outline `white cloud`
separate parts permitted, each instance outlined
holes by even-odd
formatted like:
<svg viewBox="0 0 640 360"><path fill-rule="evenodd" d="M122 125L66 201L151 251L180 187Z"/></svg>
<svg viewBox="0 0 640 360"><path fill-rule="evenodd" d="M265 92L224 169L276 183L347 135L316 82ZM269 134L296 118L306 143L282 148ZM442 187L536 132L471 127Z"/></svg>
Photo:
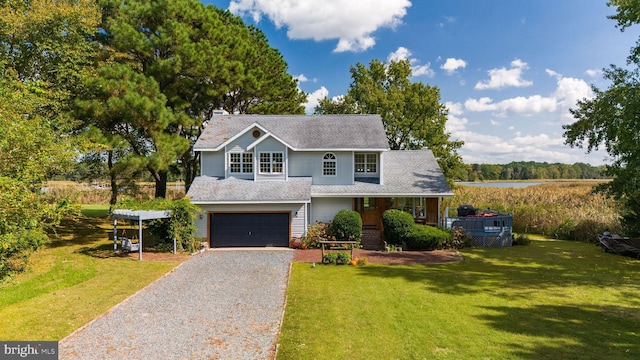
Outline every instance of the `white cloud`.
<svg viewBox="0 0 640 360"><path fill-rule="evenodd" d="M514 161L527 161L572 163L585 161L584 151L580 149L571 149L566 146L562 137L553 137L543 133L524 135L517 133L515 137L503 138L499 136L483 134L471 131L452 132L452 137L462 139L465 143L459 152L465 163L505 164ZM589 158L595 163L601 161L601 154L594 154Z"/></svg>
<svg viewBox="0 0 640 360"><path fill-rule="evenodd" d="M447 58L445 62L440 68L444 70L449 74L450 74L454 73L457 69L461 68L465 68L467 66L467 62L461 59L449 58Z"/></svg>
<svg viewBox="0 0 640 360"><path fill-rule="evenodd" d="M447 121L445 125L445 130L449 133L453 134L463 132L469 122L466 118L459 116L464 113L463 109L462 104L458 103L446 102L445 106L448 110Z"/></svg>
<svg viewBox="0 0 640 360"><path fill-rule="evenodd" d="M399 47L397 50L389 54L386 60L390 62L392 61L396 62L398 61L407 60L411 63L412 75L413 77L422 76L432 77L435 75L435 71L430 68L430 63L423 65L418 65L419 61L415 58L411 58L412 53L408 49L404 47Z"/></svg>
<svg viewBox="0 0 640 360"><path fill-rule="evenodd" d="M298 81L299 82L304 82L308 81L308 78L303 74L301 74L296 77L296 78Z"/></svg>
<svg viewBox="0 0 640 360"><path fill-rule="evenodd" d="M585 73L591 77L593 78L600 77L603 73L604 72L600 69L588 69Z"/></svg>
<svg viewBox="0 0 640 360"><path fill-rule="evenodd" d="M447 102L446 101L445 106L448 110L449 114L458 116L463 114L464 112L462 104L459 103Z"/></svg>
<svg viewBox="0 0 640 360"><path fill-rule="evenodd" d="M313 92L307 95L307 102L303 105L305 108L305 114L312 114L321 99L323 99L328 96L329 92L323 85L320 88Z"/></svg>
<svg viewBox="0 0 640 360"><path fill-rule="evenodd" d="M549 69L545 69L545 71L549 76L556 77L556 79L561 79L562 77L562 75L554 71Z"/></svg>
<svg viewBox="0 0 640 360"><path fill-rule="evenodd" d="M398 49L388 55L387 60L389 62L393 61L395 62L409 59L411 55L411 53L407 48L403 47L398 47Z"/></svg>
<svg viewBox="0 0 640 360"><path fill-rule="evenodd" d="M362 51L375 46L375 40L372 34L380 28L393 28L401 23L411 4L410 0L326 0L322 1L304 0L231 0L228 10L237 15L249 15L258 23L264 15L279 28L287 27L287 36L291 39L311 39L318 41L333 39L338 39L338 43L333 52Z"/></svg>
<svg viewBox="0 0 640 360"><path fill-rule="evenodd" d="M434 70L430 68L430 63L426 64L427 65L412 66L412 76L416 77L419 76L426 76L430 78L434 76L435 75L435 71Z"/></svg>
<svg viewBox="0 0 640 360"><path fill-rule="evenodd" d="M550 96L533 95L526 97L520 96L496 102L490 97L482 97L478 99L468 99L464 104L466 110L474 112L492 111L495 116L503 117L516 114L517 115L530 116L542 113L555 113L559 114L564 123L571 122L573 118L568 109L576 107L578 101L586 98L588 99L593 97L593 93L590 87L584 80L580 79L564 77L560 74L552 70L547 69L546 72L557 79L556 88Z"/></svg>
<svg viewBox="0 0 640 360"><path fill-rule="evenodd" d="M528 116L544 112L553 112L559 107L555 98L545 97L537 95L527 97L517 97L503 100L499 102L494 102L491 98L485 97L478 99L468 99L464 104L467 110L476 112L489 111L493 111L496 116L503 117L513 114Z"/></svg>
<svg viewBox="0 0 640 360"><path fill-rule="evenodd" d="M499 69L492 69L488 71L490 79L476 83L475 89L479 90L492 89L498 89L506 87L526 87L532 85L533 82L522 79L522 74L523 70L528 69L528 64L519 59L517 59L511 62L511 68L507 69L503 67Z"/></svg>

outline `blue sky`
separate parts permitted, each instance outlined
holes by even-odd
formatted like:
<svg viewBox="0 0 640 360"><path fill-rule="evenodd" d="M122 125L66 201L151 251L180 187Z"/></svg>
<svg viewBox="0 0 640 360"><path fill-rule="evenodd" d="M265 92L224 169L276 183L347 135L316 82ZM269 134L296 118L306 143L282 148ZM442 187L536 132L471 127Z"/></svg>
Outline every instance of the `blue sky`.
<svg viewBox="0 0 640 360"><path fill-rule="evenodd" d="M449 109L447 128L453 138L466 142L460 152L465 163L507 163L512 161L583 162L599 165L607 162L605 152L586 154L583 149L572 149L564 143L562 125L574 122L569 112L579 99L592 97L591 84L603 90L608 85L602 78L602 69L612 64L623 66L640 33L635 27L621 33L607 16L615 13L615 9L606 6L606 0L442 0L435 1L397 0L202 0L206 3L229 10L264 31L271 45L281 52L289 66L289 73L298 78L300 88L309 94L307 106L309 114L319 98L345 95L351 81L349 67L359 62L367 64L372 60L410 59L415 73L411 81L437 86L441 91L441 100Z"/></svg>

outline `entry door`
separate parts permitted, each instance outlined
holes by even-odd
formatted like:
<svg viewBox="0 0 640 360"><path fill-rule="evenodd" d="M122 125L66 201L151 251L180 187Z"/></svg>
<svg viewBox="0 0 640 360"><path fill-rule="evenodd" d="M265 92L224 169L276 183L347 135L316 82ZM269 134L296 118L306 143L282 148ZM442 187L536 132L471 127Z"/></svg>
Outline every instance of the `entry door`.
<svg viewBox="0 0 640 360"><path fill-rule="evenodd" d="M357 210L361 215L363 223L363 226L374 226L379 229L382 229L382 215L387 207L388 199L382 198L361 198L356 200L356 206Z"/></svg>

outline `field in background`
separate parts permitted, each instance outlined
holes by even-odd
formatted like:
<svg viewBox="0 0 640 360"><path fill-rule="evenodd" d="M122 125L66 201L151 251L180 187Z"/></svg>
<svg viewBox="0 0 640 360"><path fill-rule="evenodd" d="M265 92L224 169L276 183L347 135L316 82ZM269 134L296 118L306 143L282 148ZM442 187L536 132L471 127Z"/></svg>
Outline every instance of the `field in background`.
<svg viewBox="0 0 640 360"><path fill-rule="evenodd" d="M43 187L43 191L52 199L69 198L73 203L84 204L108 204L111 196L109 185L106 183L97 183L89 184L70 181L50 181ZM132 196L139 199L150 199L154 197L155 187L155 183L144 182L137 183L135 188L120 189L119 200L125 195ZM167 199L181 199L185 194L184 183L179 183L173 182L167 184Z"/></svg>

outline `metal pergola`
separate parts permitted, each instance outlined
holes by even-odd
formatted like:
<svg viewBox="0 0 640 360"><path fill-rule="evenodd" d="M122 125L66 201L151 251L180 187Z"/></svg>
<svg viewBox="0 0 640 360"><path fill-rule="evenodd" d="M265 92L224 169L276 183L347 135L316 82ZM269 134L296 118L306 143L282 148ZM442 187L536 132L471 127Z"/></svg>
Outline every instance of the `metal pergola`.
<svg viewBox="0 0 640 360"><path fill-rule="evenodd" d="M114 235L113 239L114 243L114 254L117 250L117 242L118 238L117 233L117 225L118 219L138 221L138 233L139 245L138 249L140 262L142 259L143 236L142 223L147 220L171 218L171 211L167 210L136 210L120 209L113 211L114 225ZM174 237L174 254L176 251L176 240Z"/></svg>

